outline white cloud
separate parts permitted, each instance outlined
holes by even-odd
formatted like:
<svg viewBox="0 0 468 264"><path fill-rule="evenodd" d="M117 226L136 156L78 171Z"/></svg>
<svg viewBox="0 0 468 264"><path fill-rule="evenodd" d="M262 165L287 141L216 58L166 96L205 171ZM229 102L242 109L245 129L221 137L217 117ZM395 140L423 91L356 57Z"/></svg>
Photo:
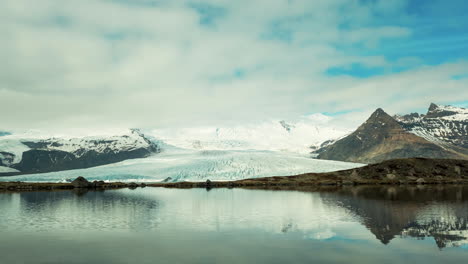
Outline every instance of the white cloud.
<svg viewBox="0 0 468 264"><path fill-rule="evenodd" d="M412 34L411 29L392 25L374 25L372 21L386 9L392 14L401 10L404 1L378 1L368 5L355 1L336 0L246 1L199 1L227 10L212 26L200 24L200 14L188 5L189 1L136 1L86 0L65 2L57 0L2 0L0 4L0 104L2 111L0 122L2 128L57 126L73 127L94 126L179 126L226 122L253 121L264 118L286 118L312 112L335 112L352 109L360 109L365 112L377 107L388 108L393 111L406 111L431 101L458 101L466 80L451 80L451 77L467 66L465 62L422 68L415 71L365 79L326 76L324 72L330 67L358 63L372 67L386 67L406 61L391 62L380 56L361 56L340 50L338 44L361 45L373 50L382 41L393 38L403 38ZM279 29L290 35L289 42L274 36ZM243 73L236 78L236 71Z"/></svg>

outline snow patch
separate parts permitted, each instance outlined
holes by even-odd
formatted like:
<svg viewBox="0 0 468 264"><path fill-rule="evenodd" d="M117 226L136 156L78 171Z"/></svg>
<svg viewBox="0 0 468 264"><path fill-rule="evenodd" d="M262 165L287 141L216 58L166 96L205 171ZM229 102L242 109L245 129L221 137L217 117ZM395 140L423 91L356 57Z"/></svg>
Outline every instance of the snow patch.
<svg viewBox="0 0 468 264"><path fill-rule="evenodd" d="M106 133L90 136L78 138L70 137L74 134L69 134L65 135L55 134L51 137L43 132L32 130L5 136L0 138L0 151L7 152L15 155L13 163L19 163L22 157L22 153L31 149L26 145L29 141L35 144L39 144L39 149L57 150L71 153L78 157L89 151L95 151L99 153L110 152L117 153L123 151L129 151L141 148L148 148L152 144L136 130L128 130L128 129L118 134L110 135Z"/></svg>
<svg viewBox="0 0 468 264"><path fill-rule="evenodd" d="M1 166L0 167L0 173L5 173L16 172L20 172L17 170L12 168Z"/></svg>
<svg viewBox="0 0 468 264"><path fill-rule="evenodd" d="M323 142L341 137L351 132L351 129L329 124L331 118L320 114L316 114L304 117L295 122L277 121L275 120L254 124L241 125L228 127L201 127L174 129L158 129L150 131L145 131L145 134L153 135L168 144L187 149L222 150L258 150L279 151L306 154L310 152L310 146L319 147Z"/></svg>
<svg viewBox="0 0 468 264"><path fill-rule="evenodd" d="M14 137L10 135L6 136L4 136L0 138L0 152L5 152L10 153L14 155L14 158L12 163L18 163L21 161L22 157L22 153L30 149L30 148L23 144L19 139Z"/></svg>

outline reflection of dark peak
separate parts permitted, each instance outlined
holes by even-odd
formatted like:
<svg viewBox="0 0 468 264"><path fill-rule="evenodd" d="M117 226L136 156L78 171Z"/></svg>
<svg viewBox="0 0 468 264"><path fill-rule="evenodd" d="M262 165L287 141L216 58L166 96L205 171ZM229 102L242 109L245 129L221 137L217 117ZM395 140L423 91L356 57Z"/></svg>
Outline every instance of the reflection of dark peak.
<svg viewBox="0 0 468 264"><path fill-rule="evenodd" d="M436 234L438 235L434 235L434 239L437 245L440 249L446 248L448 246L452 245L457 246L456 242L459 241L465 240L468 238L463 236L448 234Z"/></svg>
<svg viewBox="0 0 468 264"><path fill-rule="evenodd" d="M388 244L394 237L399 235L404 228L410 223L414 221L415 217L416 208L401 207L400 205L389 200L368 199L354 195L338 195L334 197L336 199L335 203L351 211L355 215L359 216L363 225L367 227L375 236L380 241L384 244Z"/></svg>
<svg viewBox="0 0 468 264"><path fill-rule="evenodd" d="M359 218L361 222L380 241L384 244L388 244L396 236L421 238L433 237L440 249L449 246L456 246L468 239L468 197L468 187L464 186L448 187L430 187L424 188L414 187L368 187L343 188L336 193L322 193L324 200L347 209ZM430 211L421 218L421 214L426 208Z"/></svg>
<svg viewBox="0 0 468 264"><path fill-rule="evenodd" d="M379 240L384 244L386 245L398 234L395 234L388 226L378 230L374 228L370 228L370 230L376 237Z"/></svg>
<svg viewBox="0 0 468 264"><path fill-rule="evenodd" d="M468 239L468 219L464 217L460 217L451 221L448 219L433 219L428 222L424 223L415 222L410 224L402 233L403 237L407 236L424 239L426 237L433 237L437 244L439 248L444 248L448 246L458 246L457 242L463 241ZM462 233L463 230L466 233Z"/></svg>

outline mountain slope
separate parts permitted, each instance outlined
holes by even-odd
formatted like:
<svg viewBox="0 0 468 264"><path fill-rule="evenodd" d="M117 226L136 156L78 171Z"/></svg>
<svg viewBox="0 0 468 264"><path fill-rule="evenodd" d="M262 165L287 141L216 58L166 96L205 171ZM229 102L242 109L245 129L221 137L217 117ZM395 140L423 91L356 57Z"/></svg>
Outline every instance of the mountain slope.
<svg viewBox="0 0 468 264"><path fill-rule="evenodd" d="M468 155L468 109L450 106L440 106L432 103L429 108L427 114L422 114L414 113L406 115L396 115L395 118L404 129L418 136L422 137L443 147L451 149Z"/></svg>
<svg viewBox="0 0 468 264"><path fill-rule="evenodd" d="M385 160L399 158L421 157L434 158L466 158L466 156L444 148L421 137L415 135L407 131L393 118L379 108L372 114L368 120L364 123L354 132L348 136L341 139L332 144L321 149L317 158L344 161L366 163L373 163Z"/></svg>
<svg viewBox="0 0 468 264"><path fill-rule="evenodd" d="M123 135L114 136L74 138L22 139L21 136L5 136L0 141L0 166L10 167L17 170L21 173L38 173L85 168L119 162L127 159L140 158L148 156L153 153L159 152L159 146L148 139L137 130L131 130L131 132Z"/></svg>

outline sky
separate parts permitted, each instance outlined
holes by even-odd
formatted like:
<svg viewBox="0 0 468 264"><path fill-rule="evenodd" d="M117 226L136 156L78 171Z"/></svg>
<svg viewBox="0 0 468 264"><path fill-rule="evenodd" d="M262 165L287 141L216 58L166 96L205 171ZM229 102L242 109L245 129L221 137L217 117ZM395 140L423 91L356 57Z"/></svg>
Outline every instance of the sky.
<svg viewBox="0 0 468 264"><path fill-rule="evenodd" d="M390 113L425 112L431 102L468 107L468 1L462 0L186 0L86 0L74 1L52 0L1 0L0 5L0 129L55 127L172 127L250 122L266 119L289 119L313 113L323 113L362 122L373 110L380 107Z"/></svg>

